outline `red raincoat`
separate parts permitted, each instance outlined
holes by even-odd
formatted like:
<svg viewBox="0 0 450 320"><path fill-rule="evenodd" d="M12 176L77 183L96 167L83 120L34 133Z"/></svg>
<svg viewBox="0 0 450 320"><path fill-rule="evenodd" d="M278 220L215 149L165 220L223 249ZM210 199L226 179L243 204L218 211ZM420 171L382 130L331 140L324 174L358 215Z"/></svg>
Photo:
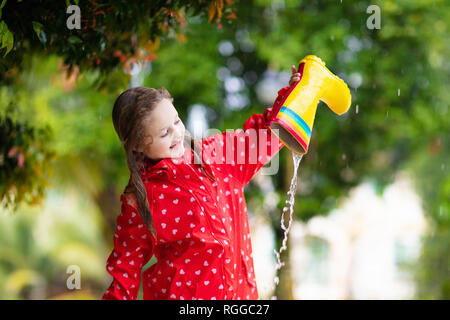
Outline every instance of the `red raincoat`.
<svg viewBox="0 0 450 320"><path fill-rule="evenodd" d="M114 236L114 249L107 261L107 271L113 276L113 280L102 299L137 299L141 278L141 269L154 254L158 261L142 273L144 299L214 299L258 299L247 211L243 189L250 180L284 145L269 131L268 126L279 109L279 103L289 86L279 91L273 108L266 109L264 113L252 115L244 124L244 129L206 137L202 141L202 153L203 165L213 175L215 183L206 177L194 161L192 151L186 147L183 157L178 159L164 159L152 166L149 162L141 172L158 238L152 236L139 215L134 195L121 194L122 212L117 219L117 227Z"/></svg>

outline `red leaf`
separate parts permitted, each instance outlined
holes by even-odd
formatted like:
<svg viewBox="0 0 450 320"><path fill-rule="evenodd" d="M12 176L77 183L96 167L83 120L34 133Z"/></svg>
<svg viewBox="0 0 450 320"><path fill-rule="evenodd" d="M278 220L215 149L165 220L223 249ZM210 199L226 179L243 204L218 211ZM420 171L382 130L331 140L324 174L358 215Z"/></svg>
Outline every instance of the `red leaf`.
<svg viewBox="0 0 450 320"><path fill-rule="evenodd" d="M8 153L7 157L8 156L10 158L15 157L18 152L19 151L17 147L18 146L13 146L15 147L12 147Z"/></svg>
<svg viewBox="0 0 450 320"><path fill-rule="evenodd" d="M154 54L149 54L151 55L147 56L145 60L147 61L151 61L155 59L157 56L157 55L153 53Z"/></svg>
<svg viewBox="0 0 450 320"><path fill-rule="evenodd" d="M23 168L24 162L24 155L21 151L19 154L18 160L18 164L20 168Z"/></svg>

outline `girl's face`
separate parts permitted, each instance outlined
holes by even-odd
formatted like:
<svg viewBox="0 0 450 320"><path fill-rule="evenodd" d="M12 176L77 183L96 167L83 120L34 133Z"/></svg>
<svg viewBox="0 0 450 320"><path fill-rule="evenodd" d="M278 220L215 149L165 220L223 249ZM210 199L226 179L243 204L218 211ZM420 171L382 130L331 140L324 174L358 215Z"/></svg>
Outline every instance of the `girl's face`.
<svg viewBox="0 0 450 320"><path fill-rule="evenodd" d="M141 145L138 149L139 152L143 152L146 156L153 160L158 161L164 158L178 158L183 156L184 152L184 143L183 145L185 130L184 125L179 117L177 112L171 101L166 98L159 102L152 112L149 118L144 121L144 138Z"/></svg>

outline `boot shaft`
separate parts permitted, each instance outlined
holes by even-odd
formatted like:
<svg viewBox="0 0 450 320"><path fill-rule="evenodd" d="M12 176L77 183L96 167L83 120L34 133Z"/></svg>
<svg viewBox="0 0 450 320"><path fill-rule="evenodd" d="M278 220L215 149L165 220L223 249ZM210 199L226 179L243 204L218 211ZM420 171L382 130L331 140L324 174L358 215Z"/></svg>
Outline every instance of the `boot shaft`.
<svg viewBox="0 0 450 320"><path fill-rule="evenodd" d="M292 87L286 94L285 98L280 102L282 105L270 127L272 129L278 129L274 132L287 147L296 153L303 154L307 153L318 103L322 101L332 110L339 115L347 111L350 106L351 100L350 92L345 82L336 76L327 69L324 62L319 58L312 55L308 55L299 62L298 70L301 75L301 79L296 83Z"/></svg>

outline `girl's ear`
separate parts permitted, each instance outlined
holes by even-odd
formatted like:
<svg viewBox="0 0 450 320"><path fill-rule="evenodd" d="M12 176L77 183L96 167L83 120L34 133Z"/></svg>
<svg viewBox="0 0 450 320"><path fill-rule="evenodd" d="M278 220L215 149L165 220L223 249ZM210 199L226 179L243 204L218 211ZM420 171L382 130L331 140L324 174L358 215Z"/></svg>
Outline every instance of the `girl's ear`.
<svg viewBox="0 0 450 320"><path fill-rule="evenodd" d="M136 152L143 153L144 151L143 147L144 147L143 143L142 143L138 145L135 150ZM148 136L146 142L147 144L151 144L153 141L152 137L150 136Z"/></svg>

